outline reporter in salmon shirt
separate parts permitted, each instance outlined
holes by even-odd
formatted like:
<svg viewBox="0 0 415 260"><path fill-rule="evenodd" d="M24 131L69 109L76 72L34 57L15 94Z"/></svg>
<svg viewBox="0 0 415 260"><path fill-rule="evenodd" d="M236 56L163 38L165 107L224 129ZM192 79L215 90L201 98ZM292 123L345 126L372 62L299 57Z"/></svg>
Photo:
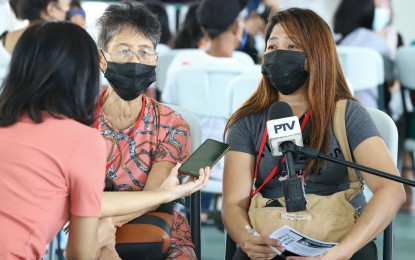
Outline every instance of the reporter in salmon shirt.
<svg viewBox="0 0 415 260"><path fill-rule="evenodd" d="M87 260L96 259L99 253L98 226L114 209L110 206L114 200L118 201L116 209L122 214L132 213L185 196L204 187L207 182L209 169L200 170L201 178L179 185L177 177L178 163L157 189L143 192L103 194L106 153L105 143L98 131L90 126L94 120L99 91L99 66L98 51L94 41L85 30L74 24L62 22L52 22L33 25L24 32L17 43L11 59L9 74L6 77L0 97L0 177L2 181L0 192L0 225L2 229L0 237L0 259L41 259L48 244L68 220L70 221L68 243L66 247L66 259ZM127 195L131 200L121 199Z"/></svg>

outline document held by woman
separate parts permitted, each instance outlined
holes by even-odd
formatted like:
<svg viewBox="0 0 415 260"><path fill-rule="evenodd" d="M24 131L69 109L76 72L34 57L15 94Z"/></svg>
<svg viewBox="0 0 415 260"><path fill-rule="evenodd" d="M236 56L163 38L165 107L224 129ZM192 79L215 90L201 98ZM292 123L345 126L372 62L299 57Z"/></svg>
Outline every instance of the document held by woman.
<svg viewBox="0 0 415 260"><path fill-rule="evenodd" d="M333 243L323 242L309 237L285 225L279 229L273 232L269 237L280 241L283 247L288 251L300 256L316 256L321 255L329 249L336 245L338 243Z"/></svg>

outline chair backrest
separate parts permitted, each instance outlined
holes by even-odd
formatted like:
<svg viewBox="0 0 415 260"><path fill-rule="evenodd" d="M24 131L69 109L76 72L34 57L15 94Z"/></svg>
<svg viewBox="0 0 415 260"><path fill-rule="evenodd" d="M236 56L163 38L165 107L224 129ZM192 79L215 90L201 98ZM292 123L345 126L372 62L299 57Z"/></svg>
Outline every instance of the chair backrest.
<svg viewBox="0 0 415 260"><path fill-rule="evenodd" d="M397 164L398 156L398 133L397 128L393 120L385 113L379 110L371 108L366 108L369 113L386 145L391 154L395 164ZM383 260L391 260L393 256L393 220L387 227L384 231L383 240Z"/></svg>
<svg viewBox="0 0 415 260"><path fill-rule="evenodd" d="M262 78L262 73L254 71L250 73L248 72L235 77L231 79L227 87L228 95L230 99L229 103L230 107L230 113L234 112L252 95L257 88Z"/></svg>
<svg viewBox="0 0 415 260"><path fill-rule="evenodd" d="M383 112L377 109L371 108L366 108L375 124L388 149L390 152L395 163L397 165L398 155L398 133L396 125L390 116Z"/></svg>
<svg viewBox="0 0 415 260"><path fill-rule="evenodd" d="M156 86L157 90L161 93L163 91L165 84L167 73L168 68L173 60L177 54L186 52L191 54L193 52L200 52L203 50L197 49L174 49L167 51L160 54L157 64L156 71ZM243 52L238 51L234 51L233 56L237 60L241 61L241 64L254 64L252 58L247 54Z"/></svg>
<svg viewBox="0 0 415 260"><path fill-rule="evenodd" d="M200 191L197 191L190 196L190 218L189 220L191 231L193 243L195 247L195 252L197 259L201 259L201 234L200 232L201 228L200 215L201 213L200 196L201 198ZM197 119L190 111L177 105L171 104L164 104L182 116L184 120L188 123L192 140L192 153L200 146L202 138L201 137L201 129Z"/></svg>
<svg viewBox="0 0 415 260"><path fill-rule="evenodd" d="M341 46L337 46L337 50L342 68L348 81L352 84L354 91L364 90L378 86L383 84L384 80L384 73L383 60L380 54L374 50L364 47Z"/></svg>
<svg viewBox="0 0 415 260"><path fill-rule="evenodd" d="M383 112L377 109L371 108L366 108L371 117L375 124L378 130L380 135L384 141L396 165L397 165L398 155L398 133L396 125L390 116ZM373 195L371 191L366 186L364 190L366 199L369 200Z"/></svg>
<svg viewBox="0 0 415 260"><path fill-rule="evenodd" d="M201 144L201 139L202 141L201 132L201 128L197 119L191 112L184 108L174 104L163 104L165 105L173 110L182 116L183 118L188 124L190 128L190 132L192 140L192 146L191 148L193 153Z"/></svg>
<svg viewBox="0 0 415 260"><path fill-rule="evenodd" d="M242 65L243 64L247 64L254 65L254 62L252 58L247 53L240 51L234 51L232 57L240 61Z"/></svg>
<svg viewBox="0 0 415 260"><path fill-rule="evenodd" d="M175 81L176 79L175 89L178 102L179 105L198 115L213 117L223 118L227 119L230 114L230 108L228 94L226 89L230 80L239 75L251 70L259 70L258 66L242 66L216 65L208 64L206 65L190 65L184 66L177 71Z"/></svg>
<svg viewBox="0 0 415 260"><path fill-rule="evenodd" d="M415 46L411 46L407 47L402 47L398 48L395 61L397 71L399 80L401 85L401 93L402 103L404 110L404 117L409 119L412 109L413 105L411 101L410 94L409 92L415 91L415 75L414 71L415 67Z"/></svg>
<svg viewBox="0 0 415 260"><path fill-rule="evenodd" d="M397 52L396 59L395 59L397 71L398 71L398 75L401 85L408 89L415 90L415 72L414 74L415 68L415 46L411 46L409 47L400 47Z"/></svg>
<svg viewBox="0 0 415 260"><path fill-rule="evenodd" d="M179 52L184 51L181 49L173 49L175 50L170 50L161 54L160 55L157 63L156 70L156 86L157 90L161 92L164 88L166 77L167 70L170 64L174 58Z"/></svg>

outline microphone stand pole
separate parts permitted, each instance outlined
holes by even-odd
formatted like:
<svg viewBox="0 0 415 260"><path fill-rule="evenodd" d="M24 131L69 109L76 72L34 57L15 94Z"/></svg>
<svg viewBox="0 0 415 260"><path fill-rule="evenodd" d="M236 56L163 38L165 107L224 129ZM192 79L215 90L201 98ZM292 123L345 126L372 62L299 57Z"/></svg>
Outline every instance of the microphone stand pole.
<svg viewBox="0 0 415 260"><path fill-rule="evenodd" d="M298 153L310 158L315 159L319 158L325 160L356 169L384 178L415 187L415 182L398 176L368 167L356 164L351 162L336 158L323 154L316 150L312 148L308 147L304 147L298 146L290 142L286 151L292 151L290 152ZM383 259L387 259L388 260L392 259L393 251L393 238L392 221L384 231Z"/></svg>
<svg viewBox="0 0 415 260"><path fill-rule="evenodd" d="M362 171L384 178L415 187L415 181L410 180L375 169L357 164L355 163L332 157L321 153L313 148L305 147L298 146L290 142L291 145L287 150L304 155L307 157L315 159L319 158L328 161Z"/></svg>

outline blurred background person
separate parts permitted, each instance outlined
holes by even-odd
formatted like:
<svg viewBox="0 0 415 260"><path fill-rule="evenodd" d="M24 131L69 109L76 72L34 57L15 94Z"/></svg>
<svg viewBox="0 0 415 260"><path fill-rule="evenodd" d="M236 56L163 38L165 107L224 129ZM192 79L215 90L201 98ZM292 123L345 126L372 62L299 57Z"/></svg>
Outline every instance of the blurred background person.
<svg viewBox="0 0 415 260"><path fill-rule="evenodd" d="M374 0L375 4L375 10L373 24L373 30L384 39L389 47L391 60L386 60L385 66L389 66L391 68L385 69L385 72L390 71L390 73L385 77L384 90L385 103L387 106L387 113L396 121L400 120L403 113L403 108L399 82L397 78L396 71L394 67L394 63L397 50L400 47L404 44L402 35L397 30L393 23L393 18L392 1L388 0Z"/></svg>
<svg viewBox="0 0 415 260"><path fill-rule="evenodd" d="M391 51L384 38L380 37L372 28L374 19L375 9L374 0L342 0L334 16L334 32L336 35L336 44L346 46L365 47L370 48L378 52L382 57L384 61L384 64L391 64ZM378 108L379 98L379 90L378 86L373 86L373 88L355 91L355 96L367 107ZM390 76L387 75L393 75L393 66L385 66L385 80Z"/></svg>
<svg viewBox="0 0 415 260"><path fill-rule="evenodd" d="M148 0L143 2L148 9L154 14L156 15L159 22L161 26L161 34L159 44L158 42L156 50L159 56L166 52L170 50L168 44L172 37L169 26L169 21L168 17L167 12L163 4L157 1L153 0L149 1ZM156 93L156 83L152 83L144 92L144 96L145 95L151 98L156 99L157 94Z"/></svg>
<svg viewBox="0 0 415 260"><path fill-rule="evenodd" d="M255 42L253 43L258 51L258 58L256 63L260 63L260 56L264 54L265 48L264 35L265 27L268 21L268 17L271 11L275 11L279 9L278 0L249 0L247 5L244 11L246 11L246 17L244 23L249 35L253 37Z"/></svg>
<svg viewBox="0 0 415 260"><path fill-rule="evenodd" d="M25 20L26 18L29 22L29 26L37 22L44 20L60 21L65 20L67 11L69 10L69 6L70 0L41 0L37 1L27 0L10 0L10 6L18 19ZM8 64L17 41L21 35L27 28L27 27L10 32L6 31L0 36L0 86L7 72Z"/></svg>
<svg viewBox="0 0 415 260"><path fill-rule="evenodd" d="M8 31L12 31L27 26L27 21L22 21L17 19L9 4L9 0L0 0L0 36L3 32Z"/></svg>
<svg viewBox="0 0 415 260"><path fill-rule="evenodd" d="M156 0L148 0L143 2L148 9L154 14L156 15L159 22L161 26L161 33L160 40L157 46L157 52L160 54L169 50L170 49L168 45L172 37L172 35L169 26L169 20L166 9L165 8L163 4Z"/></svg>
<svg viewBox="0 0 415 260"><path fill-rule="evenodd" d="M375 4L375 12L373 24L373 30L379 35L386 40L390 50L392 59L395 59L396 52L399 47L403 46L403 38L396 28L393 24L393 18L392 1L388 0L374 0ZM403 109L402 100L399 81L396 78L392 83L385 86L385 96L389 102L390 112L391 115L397 123L399 127L403 128L403 138L409 137L414 138L415 136L415 120L413 112L407 114L403 113ZM402 168L401 173L402 177L412 180L414 179L413 165L410 152L403 150L402 157ZM407 199L400 211L405 213L414 214L415 212L415 207L413 195L413 188L408 185L404 185ZM415 98L412 94L409 99L414 104Z"/></svg>
<svg viewBox="0 0 415 260"><path fill-rule="evenodd" d="M393 24L393 19L392 0L374 0L375 6L375 10L373 24L373 30L385 39L390 49L392 58L394 58L396 54L397 47L403 46L403 40L402 36L398 32L396 28Z"/></svg>
<svg viewBox="0 0 415 260"><path fill-rule="evenodd" d="M176 34L172 39L170 45L172 49L193 49L199 48L203 50L208 50L210 43L208 38L204 36L202 32L196 16L196 11L199 5L199 2L195 2L190 4L184 20L180 27L179 31Z"/></svg>
<svg viewBox="0 0 415 260"><path fill-rule="evenodd" d="M86 14L79 1L75 0L72 0L70 4L70 9L67 13L66 21L67 20L78 25L85 29L86 27Z"/></svg>
<svg viewBox="0 0 415 260"><path fill-rule="evenodd" d="M278 7L281 11L292 7L307 8L312 10L318 14L327 22L331 29L333 28L333 15L336 11L339 4L342 0L268 0L270 2L274 1L278 1Z"/></svg>
<svg viewBox="0 0 415 260"><path fill-rule="evenodd" d="M220 0L203 0L199 5L196 11L196 16L204 37L209 39L210 45L209 49L205 51L195 52L185 52L177 54L168 67L166 81L161 98L163 102L177 104L177 98L174 93L175 85L175 74L183 65L204 64L219 64L242 65L240 61L232 57L234 51L240 46L244 31L244 27L238 17L246 2L242 0L231 0L224 2Z"/></svg>

